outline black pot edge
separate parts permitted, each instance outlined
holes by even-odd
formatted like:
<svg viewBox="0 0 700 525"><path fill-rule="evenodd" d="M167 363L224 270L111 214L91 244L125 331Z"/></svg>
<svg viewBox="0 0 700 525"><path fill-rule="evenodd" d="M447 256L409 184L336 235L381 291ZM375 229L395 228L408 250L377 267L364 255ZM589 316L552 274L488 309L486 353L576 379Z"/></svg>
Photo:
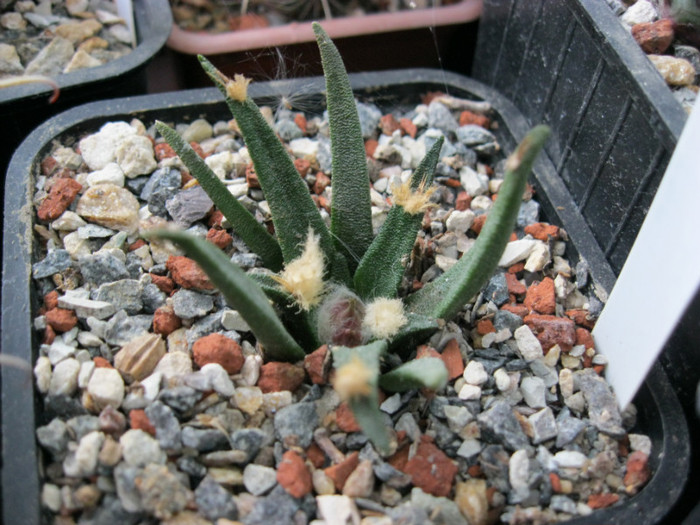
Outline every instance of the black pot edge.
<svg viewBox="0 0 700 525"><path fill-rule="evenodd" d="M70 73L58 75L55 79L62 92L69 93L73 90L87 88L107 82L143 67L165 44L172 28L172 15L168 0L133 0L134 18L136 29L138 44L131 52L124 56L97 67L78 70ZM28 104L34 99L49 98L53 90L42 84L24 84L26 85L5 88L0 90L0 105L12 103Z"/></svg>
<svg viewBox="0 0 700 525"><path fill-rule="evenodd" d="M74 108L54 117L35 130L20 146L13 157L8 171L5 193L2 301L2 352L32 361L32 321L30 299L32 216L31 198L33 188L23 177L33 171L34 159L49 146L50 139L74 127L93 127L112 118L130 118L147 111L201 104L221 104L221 97L215 87L175 93L131 97L87 104ZM677 399L662 369L655 364L634 403L652 411L661 420L661 429L643 429L661 431L654 448L661 444L653 477L639 495L623 505L597 511L593 522L585 516L567 522L578 525L636 519L643 523L658 523L680 495L687 477L690 451L687 425ZM10 367L1 367L3 458L2 481L4 516L14 523L38 524L40 509L26 502L39 501L38 448L26 445L35 442L35 402L32 375ZM524 119L510 102L492 89L469 78L440 70L401 70L386 72L354 74L350 78L356 91L406 84L441 84L446 91L462 89L490 101L510 133L514 144L523 137L528 128ZM554 168L546 157L541 157L535 167L535 178L545 191L547 201L550 197L548 190L553 189L553 199L546 207L555 211L566 231L573 232L572 224L585 226L583 220L567 214L566 197L570 198L552 178ZM602 269L596 269L584 243L577 244L576 249L588 262L602 285L612 272L604 260ZM309 83L318 93L324 90L324 79L317 77L283 82L310 91ZM274 95L276 82L252 84L249 94L256 99ZM29 394L18 396L17 391Z"/></svg>

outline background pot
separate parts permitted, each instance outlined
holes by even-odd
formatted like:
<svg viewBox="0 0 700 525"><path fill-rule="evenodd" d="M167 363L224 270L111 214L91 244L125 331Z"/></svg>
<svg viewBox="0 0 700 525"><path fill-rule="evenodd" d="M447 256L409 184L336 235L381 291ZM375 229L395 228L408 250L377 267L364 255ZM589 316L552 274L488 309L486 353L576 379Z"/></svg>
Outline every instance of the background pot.
<svg viewBox="0 0 700 525"><path fill-rule="evenodd" d="M30 84L0 89L0 119L4 123L0 129L0 174L4 174L14 150L29 132L49 117L76 105L100 99L146 93L146 66L165 43L172 25L172 17L167 0L132 0L138 45L130 53L118 59L97 67L84 69L61 75L55 79L60 88L60 96L53 105L48 102L52 89L43 84Z"/></svg>
<svg viewBox="0 0 700 525"><path fill-rule="evenodd" d="M591 234L581 249L599 283L609 291L627 257L670 159L687 117L686 113L637 43L605 3L599 0L571 0L566 2L499 0L484 0L473 70L475 78L501 91L513 101L531 125L544 122L552 126L554 134L547 146L547 153L555 170L555 179L572 197L570 210L561 211L582 218ZM700 375L700 290L683 317L660 359L683 406L696 447L700 447L700 426L695 409L695 393ZM694 452L690 480L676 523L700 500L700 448Z"/></svg>
<svg viewBox="0 0 700 525"><path fill-rule="evenodd" d="M31 199L40 161L50 150L53 139L77 138L81 133L96 131L104 122L139 117L149 124L155 119L180 122L202 117L214 120L230 118L218 91L212 88L181 93L120 99L81 106L55 117L34 131L17 150L8 172L5 206L2 306L2 348L5 353L32 363L36 356L32 325L33 315L39 299L31 282L33 212ZM596 512L593 516L577 518L570 524L627 523L651 524L660 522L679 496L686 478L689 460L689 440L683 414L664 372L657 365L635 399L639 412L638 431L649 435L652 440L651 467L654 473L646 487L627 503ZM39 524L40 454L35 444L35 427L43 423L30 373L10 367L2 367L2 485L5 522ZM404 104L414 105L421 93L447 89L454 96L489 100L493 104L497 138L504 150L511 150L529 128L528 123L511 102L487 86L456 74L431 70L412 70L351 75L351 83L361 99L370 98L384 110ZM533 182L538 190L538 199L550 221L564 227L572 240L574 250L585 256L592 233L582 216L570 212L574 203L562 182L557 180L555 166L543 155L535 166ZM291 88L307 90L309 103L321 109L323 78L290 80ZM273 83L259 83L251 85L250 94L260 103L272 103L278 94ZM594 274L609 271L595 267L600 261L590 261Z"/></svg>
<svg viewBox="0 0 700 525"><path fill-rule="evenodd" d="M354 17L342 17L320 21L338 48L349 72L353 72L416 67L440 67L464 73L468 72L476 35L476 22L481 12L482 0L464 0L455 4L427 9L406 10L389 13L375 13ZM166 45L174 52L168 55L169 64L177 73L177 80L181 87L208 87L210 82L196 62L195 54L203 54L218 68L227 75L242 73L257 80L272 80L278 71L285 78L322 74L316 45L310 22L299 22L279 26L233 31L216 34L186 31L174 24Z"/></svg>

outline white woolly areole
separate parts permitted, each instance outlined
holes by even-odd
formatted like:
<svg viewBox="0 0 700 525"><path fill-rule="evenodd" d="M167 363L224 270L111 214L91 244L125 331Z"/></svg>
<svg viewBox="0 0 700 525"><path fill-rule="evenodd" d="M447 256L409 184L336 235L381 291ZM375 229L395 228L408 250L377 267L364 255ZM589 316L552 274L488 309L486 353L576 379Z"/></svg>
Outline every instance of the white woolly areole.
<svg viewBox="0 0 700 525"><path fill-rule="evenodd" d="M302 253L299 257L288 263L285 268L275 280L288 292L293 295L295 299L302 309L308 310L319 302L324 286L323 280L324 266L324 258L320 246L320 239L310 226Z"/></svg>
<svg viewBox="0 0 700 525"><path fill-rule="evenodd" d="M363 321L363 329L370 333L373 338L380 339L389 338L396 334L401 327L408 322L404 314L403 304L399 299L377 298L366 306L366 312Z"/></svg>

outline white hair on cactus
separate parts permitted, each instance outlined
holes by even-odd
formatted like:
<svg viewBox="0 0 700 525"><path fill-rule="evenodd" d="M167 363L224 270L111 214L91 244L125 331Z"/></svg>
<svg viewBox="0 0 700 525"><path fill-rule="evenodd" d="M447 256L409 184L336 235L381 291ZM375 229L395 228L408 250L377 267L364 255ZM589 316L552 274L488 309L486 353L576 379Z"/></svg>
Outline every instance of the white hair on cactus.
<svg viewBox="0 0 700 525"><path fill-rule="evenodd" d="M320 247L320 238L314 232L310 226L301 255L287 264L279 276L273 277L283 288L293 296L302 309L307 310L319 303L324 287L323 279L324 269L324 257Z"/></svg>
<svg viewBox="0 0 700 525"><path fill-rule="evenodd" d="M377 298L366 306L366 311L363 323L363 329L371 335L371 338L382 339L389 338L395 335L403 325L405 325L408 321L404 314L403 304L399 299Z"/></svg>

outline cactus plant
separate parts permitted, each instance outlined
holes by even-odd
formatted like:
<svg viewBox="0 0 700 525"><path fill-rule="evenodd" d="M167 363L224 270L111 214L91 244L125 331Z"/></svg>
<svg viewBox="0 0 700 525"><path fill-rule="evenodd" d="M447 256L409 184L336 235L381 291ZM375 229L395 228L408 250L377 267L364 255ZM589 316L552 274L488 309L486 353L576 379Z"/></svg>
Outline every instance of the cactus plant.
<svg viewBox="0 0 700 525"><path fill-rule="evenodd" d="M406 183L394 188L394 203L380 232L374 237L370 217L370 188L364 149L353 93L340 55L320 24L313 24L325 73L333 158L331 224L327 227L284 147L247 94L248 80L238 75L229 80L202 57L198 57L204 69L223 94L245 140L273 220L276 236L272 237L225 189L217 178L177 133L161 122L156 126L235 229L272 273L247 275L212 244L179 231L161 230L149 233L178 242L209 276L230 303L248 322L268 358L295 361L325 342L331 345L335 370L334 386L342 398L347 400L364 432L381 452L390 449L389 437L378 406L378 390L399 391L422 387L440 389L447 381L447 372L440 358L431 358L405 363L382 375L385 353L395 350L404 356L412 352L408 343L423 340L438 329L440 319L450 320L489 279L511 234L531 167L550 132L544 125L532 129L507 162L505 178L497 200L474 247L450 270L417 292L400 299L399 286L432 192L433 175L443 143L438 139ZM279 319L270 301L283 313Z"/></svg>

